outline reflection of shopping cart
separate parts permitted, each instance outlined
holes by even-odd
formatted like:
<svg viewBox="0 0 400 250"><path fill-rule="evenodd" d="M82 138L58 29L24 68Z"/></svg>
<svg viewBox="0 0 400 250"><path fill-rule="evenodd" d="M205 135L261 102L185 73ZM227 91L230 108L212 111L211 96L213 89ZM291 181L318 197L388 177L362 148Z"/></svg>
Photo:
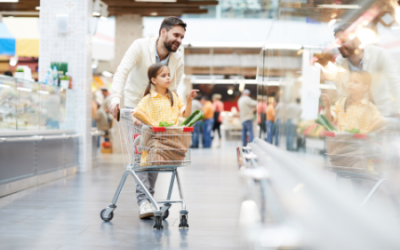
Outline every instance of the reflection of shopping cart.
<svg viewBox="0 0 400 250"><path fill-rule="evenodd" d="M331 171L337 173L337 179L344 178L354 180L367 180L376 183L362 202L360 206L364 206L375 192L385 183L389 185L388 180L388 172L391 168L395 167L395 163L392 158L393 156L390 145L391 140L397 135L399 131L393 124L387 126L376 133L366 134L353 134L345 132L325 132L326 141L327 161L326 168ZM393 193L391 188L389 187L390 195L394 205L400 211L397 199Z"/></svg>
<svg viewBox="0 0 400 250"><path fill-rule="evenodd" d="M123 152L127 151L128 164L125 164L125 152L124 155L124 164L126 168L111 204L106 208L101 211L101 218L108 223L113 217L113 212L116 208L116 203L123 186L128 175L132 175L135 180L144 190L149 201L153 204L156 209L154 213L154 228L158 229L162 229L162 219L166 219L169 214L169 209L172 203L181 203L182 209L180 212L180 223L179 227L188 227L188 213L183 196L177 168L182 166L186 166L190 164L190 150L191 132L193 132L193 128L185 127L178 127L168 128L160 127L136 126L131 119L130 114L132 110L126 109L122 109L120 119L118 125L120 132ZM153 197L140 180L134 171L153 173L172 173L167 199L162 201L155 201ZM175 179L176 177L180 196L180 200L171 200L171 196ZM158 204L164 204L160 209Z"/></svg>

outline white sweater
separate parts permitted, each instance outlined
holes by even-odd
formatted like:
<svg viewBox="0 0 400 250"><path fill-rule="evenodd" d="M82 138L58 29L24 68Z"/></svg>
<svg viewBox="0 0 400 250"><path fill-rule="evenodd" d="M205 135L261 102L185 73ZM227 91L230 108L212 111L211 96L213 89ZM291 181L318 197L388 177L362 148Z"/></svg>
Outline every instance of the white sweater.
<svg viewBox="0 0 400 250"><path fill-rule="evenodd" d="M110 102L119 104L122 97L124 95L125 106L135 108L143 97L144 93L149 81L147 75L148 68L156 62L156 45L157 37L152 37L148 38L136 39L125 54L114 76L111 93L112 101ZM183 74L184 67L183 56L180 48L178 51L170 54L169 63L168 65L171 73L171 90L176 90Z"/></svg>

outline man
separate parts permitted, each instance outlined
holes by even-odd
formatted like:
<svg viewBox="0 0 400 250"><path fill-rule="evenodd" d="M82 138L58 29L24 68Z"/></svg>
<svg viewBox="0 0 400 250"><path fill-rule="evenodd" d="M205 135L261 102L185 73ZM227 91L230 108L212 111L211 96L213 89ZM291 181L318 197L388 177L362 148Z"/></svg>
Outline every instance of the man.
<svg viewBox="0 0 400 250"><path fill-rule="evenodd" d="M341 68L334 79L339 96L340 98L348 95L347 89L346 87L349 80L349 76L352 71L363 70L367 71L372 74L373 80L371 88L371 91L375 104L383 116L388 116L400 113L400 78L397 71L396 65L384 49L373 45L365 45L364 48L357 36L352 40L348 38L346 31L351 25L346 23L338 27L334 30L334 34L340 54L336 60L336 64Z"/></svg>
<svg viewBox="0 0 400 250"><path fill-rule="evenodd" d="M246 89L242 91L242 94L238 101L238 105L239 109L240 119L242 123L242 145L245 146L247 145L247 133L249 133L249 141L252 142L253 140L253 123L252 121L254 117L254 110L256 109L257 105L257 101L250 98L250 94L251 94L250 90Z"/></svg>
<svg viewBox="0 0 400 250"><path fill-rule="evenodd" d="M175 90L180 81L183 74L184 63L183 62L183 56L179 48L185 35L186 29L186 24L180 19L176 17L168 17L163 20L160 29L158 38L153 37L135 40L124 56L115 74L112 86L111 104L108 109L114 118L118 119L121 98L123 95L126 108L136 108L144 93L149 81L147 75L148 68L155 63L162 63L169 66L171 75L171 90ZM155 209L148 200L144 191L137 183L136 186L136 192L138 204L140 207L140 218L152 217ZM143 173L137 172L136 174L152 195L154 195L154 188L158 173Z"/></svg>
<svg viewBox="0 0 400 250"><path fill-rule="evenodd" d="M200 129L200 122L196 122L193 127L192 139L192 143L191 148L197 148L199 147ZM192 100L192 113L196 111L197 110L201 110L203 107L199 100L198 101L197 98Z"/></svg>
<svg viewBox="0 0 400 250"><path fill-rule="evenodd" d="M302 107L301 109L300 102L301 102L299 98L298 99L297 97L296 102L292 102L287 105L286 110L286 119L287 117L286 126L286 134L287 132L286 141L286 147L288 151L292 151L294 150L293 145L295 136L296 138L296 133L297 127L301 117L302 111Z"/></svg>
<svg viewBox="0 0 400 250"><path fill-rule="evenodd" d="M214 110L213 105L207 96L203 96L200 102L203 106L204 119L203 122L203 131L202 142L203 148L210 148L212 140L211 135L212 130L214 125Z"/></svg>
<svg viewBox="0 0 400 250"><path fill-rule="evenodd" d="M111 96L109 92L107 87L102 87L101 90L103 97L103 101L101 105L101 109L102 108L106 111L108 112L108 109L111 103Z"/></svg>

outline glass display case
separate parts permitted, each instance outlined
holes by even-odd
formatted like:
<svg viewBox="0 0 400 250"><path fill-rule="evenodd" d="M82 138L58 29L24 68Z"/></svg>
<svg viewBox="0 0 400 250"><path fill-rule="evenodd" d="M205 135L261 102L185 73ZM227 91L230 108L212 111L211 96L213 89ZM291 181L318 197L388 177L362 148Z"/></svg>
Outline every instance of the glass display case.
<svg viewBox="0 0 400 250"><path fill-rule="evenodd" d="M66 90L55 86L51 86L36 82L0 75L0 130L47 130L60 129L60 124L64 122L65 120Z"/></svg>

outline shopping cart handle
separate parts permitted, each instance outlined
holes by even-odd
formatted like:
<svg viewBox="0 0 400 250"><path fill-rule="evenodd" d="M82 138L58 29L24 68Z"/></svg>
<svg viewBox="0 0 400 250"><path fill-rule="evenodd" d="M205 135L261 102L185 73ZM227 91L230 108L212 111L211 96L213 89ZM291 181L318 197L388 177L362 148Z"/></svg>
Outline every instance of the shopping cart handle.
<svg viewBox="0 0 400 250"><path fill-rule="evenodd" d="M134 139L135 139L142 134L134 134L133 140Z"/></svg>

